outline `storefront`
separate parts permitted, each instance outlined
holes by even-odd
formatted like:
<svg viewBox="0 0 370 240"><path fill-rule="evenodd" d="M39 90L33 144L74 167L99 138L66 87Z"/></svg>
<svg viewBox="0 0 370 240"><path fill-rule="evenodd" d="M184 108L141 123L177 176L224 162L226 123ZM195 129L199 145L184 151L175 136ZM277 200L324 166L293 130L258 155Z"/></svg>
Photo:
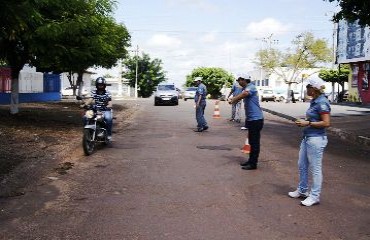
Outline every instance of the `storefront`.
<svg viewBox="0 0 370 240"><path fill-rule="evenodd" d="M349 101L356 102L360 102L363 104L370 104L370 92L369 88L370 68L370 27L362 27L355 22L349 23L343 20L338 23L337 48L337 64L350 64L351 68L351 73L349 79Z"/></svg>

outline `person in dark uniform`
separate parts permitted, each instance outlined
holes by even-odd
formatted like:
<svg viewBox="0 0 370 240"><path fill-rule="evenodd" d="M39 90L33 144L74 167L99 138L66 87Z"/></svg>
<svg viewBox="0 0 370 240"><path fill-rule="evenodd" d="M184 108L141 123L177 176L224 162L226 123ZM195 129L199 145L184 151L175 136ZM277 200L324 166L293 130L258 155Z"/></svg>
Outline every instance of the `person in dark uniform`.
<svg viewBox="0 0 370 240"><path fill-rule="evenodd" d="M197 88L194 100L195 100L196 108L196 115L197 127L196 132L203 132L203 131L208 129L209 128L206 121L204 117L204 113L206 106L206 102L207 90L206 86L202 83L202 78L197 76L194 80L195 84L196 84Z"/></svg>
<svg viewBox="0 0 370 240"><path fill-rule="evenodd" d="M251 76L244 74L239 74L238 79L239 84L244 88L241 94L237 95L228 102L231 104L235 103L244 98L244 104L246 113L248 128L248 140L251 147L251 152L250 152L248 161L241 164L243 170L253 170L257 169L258 160L260 151L260 145L261 131L263 127L264 123L264 119L262 111L259 102L258 90L252 82L251 84Z"/></svg>

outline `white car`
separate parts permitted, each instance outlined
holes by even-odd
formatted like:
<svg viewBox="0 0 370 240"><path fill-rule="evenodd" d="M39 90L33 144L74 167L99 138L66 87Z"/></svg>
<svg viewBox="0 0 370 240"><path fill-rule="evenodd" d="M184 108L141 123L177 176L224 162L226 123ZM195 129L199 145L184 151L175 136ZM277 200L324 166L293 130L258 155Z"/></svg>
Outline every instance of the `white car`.
<svg viewBox="0 0 370 240"><path fill-rule="evenodd" d="M266 90L261 90L260 95L261 102L267 101L266 102L270 101L274 101L276 100L274 91L270 89L264 89Z"/></svg>
<svg viewBox="0 0 370 240"><path fill-rule="evenodd" d="M276 101L281 102L285 101L287 98L287 91L276 91L275 95L276 99ZM301 99L301 93L296 91L294 91L294 97L296 101L301 101L302 97ZM289 99L291 100L291 98L289 95Z"/></svg>
<svg viewBox="0 0 370 240"><path fill-rule="evenodd" d="M198 87L189 87L184 91L183 96L184 101L186 101L188 99L194 99L197 88Z"/></svg>
<svg viewBox="0 0 370 240"><path fill-rule="evenodd" d="M178 105L179 101L178 103L179 96L177 95L179 94L174 84L170 83L160 83L157 87L157 89L154 95L155 95L154 105L156 106L160 104L167 104Z"/></svg>

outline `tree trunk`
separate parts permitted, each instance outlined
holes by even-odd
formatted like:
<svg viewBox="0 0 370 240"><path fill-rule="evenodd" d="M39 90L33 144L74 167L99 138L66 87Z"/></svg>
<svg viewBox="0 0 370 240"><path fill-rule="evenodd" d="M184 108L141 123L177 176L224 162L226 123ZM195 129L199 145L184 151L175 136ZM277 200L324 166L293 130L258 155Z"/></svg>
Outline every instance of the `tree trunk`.
<svg viewBox="0 0 370 240"><path fill-rule="evenodd" d="M78 85L78 91L77 95L80 96L81 96L82 92L83 82L83 75L84 71L79 71L78 74L76 85L77 87Z"/></svg>
<svg viewBox="0 0 370 240"><path fill-rule="evenodd" d="M20 67L12 67L11 70L11 80L12 78L11 86L11 90L10 109L10 114L15 114L19 113L19 107L18 109L19 101L19 73L21 69Z"/></svg>

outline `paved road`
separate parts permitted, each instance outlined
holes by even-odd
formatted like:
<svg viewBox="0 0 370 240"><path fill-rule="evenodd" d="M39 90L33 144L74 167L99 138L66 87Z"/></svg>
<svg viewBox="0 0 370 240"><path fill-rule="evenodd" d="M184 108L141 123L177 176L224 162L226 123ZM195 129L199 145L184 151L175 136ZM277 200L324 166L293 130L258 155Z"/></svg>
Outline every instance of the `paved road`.
<svg viewBox="0 0 370 240"><path fill-rule="evenodd" d="M0 239L173 239L265 239L333 239L370 239L370 170L369 153L339 140L334 136L330 136L330 143L324 159L324 186L321 204L310 208L299 206L299 200L287 198L287 192L295 188L297 177L296 167L300 130L289 121L267 114L262 139L262 148L259 169L255 171L242 171L238 164L246 158L240 151L245 139L245 132L240 131L240 125L226 121L225 116L231 109L225 102L220 105L222 119L212 119L213 102L209 102L206 113L210 128L208 132L196 133L191 130L195 125L193 103L181 101L179 106L154 106L150 99L128 103L137 110L135 118L127 120L115 136L111 148L102 149L90 157L84 157L81 150L67 160L75 163L74 168L66 175L59 176L55 179L45 178L36 186L29 188L24 196L1 201Z"/></svg>
<svg viewBox="0 0 370 240"><path fill-rule="evenodd" d="M309 106L309 102L284 103L278 102L264 102L260 105L265 108L278 111L284 114L285 114L299 118L305 116L305 112L306 110ZM332 111L331 113L332 117L353 116L370 116L370 108L360 107L345 105L338 105L332 104L331 107Z"/></svg>

